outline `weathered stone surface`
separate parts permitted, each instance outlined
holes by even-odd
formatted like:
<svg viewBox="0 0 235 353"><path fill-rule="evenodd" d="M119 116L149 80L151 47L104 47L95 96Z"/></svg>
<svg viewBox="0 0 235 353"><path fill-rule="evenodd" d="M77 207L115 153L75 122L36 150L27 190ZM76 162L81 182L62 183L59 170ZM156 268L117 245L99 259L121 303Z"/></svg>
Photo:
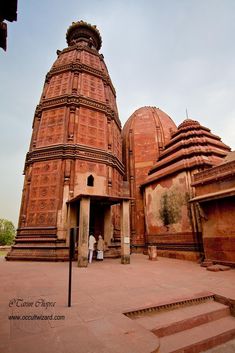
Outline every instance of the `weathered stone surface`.
<svg viewBox="0 0 235 353"><path fill-rule="evenodd" d="M216 265L207 266L207 270L210 271L216 272L221 271L227 271L231 269L229 266L219 265L221 264L214 264Z"/></svg>
<svg viewBox="0 0 235 353"><path fill-rule="evenodd" d="M121 263L124 264L130 264L130 255L121 255Z"/></svg>
<svg viewBox="0 0 235 353"><path fill-rule="evenodd" d="M222 265L218 265L220 266L220 270L222 271L226 271L231 269L231 267Z"/></svg>
<svg viewBox="0 0 235 353"><path fill-rule="evenodd" d="M212 266L207 266L206 270L207 269L209 271L215 272L219 272L220 270L220 266L218 265L210 265Z"/></svg>
<svg viewBox="0 0 235 353"><path fill-rule="evenodd" d="M206 260L201 263L201 267L205 267L212 266L213 265L213 261L209 260Z"/></svg>
<svg viewBox="0 0 235 353"><path fill-rule="evenodd" d="M157 247L155 246L148 246L148 252L149 260L153 261L157 261Z"/></svg>
<svg viewBox="0 0 235 353"><path fill-rule="evenodd" d="M203 240L204 249L205 253L205 257L222 264L235 266L235 211L235 205L234 201L235 193L235 156L232 151L221 163L209 169L196 174L194 176L192 185L195 187L196 195L192 201L198 204L202 226Z"/></svg>
<svg viewBox="0 0 235 353"><path fill-rule="evenodd" d="M170 140L165 146L158 157L157 161L150 170L144 182L141 186L144 194L145 204L146 238L148 243L155 243L160 251L172 257L178 258L182 258L182 252L188 254L186 258L188 259L192 258L197 259L203 255L201 226L198 211L194 205L188 203L194 192L191 186L194 174L201 168L208 168L222 161L224 156L228 153L229 147L222 143L219 137L212 134L209 129L202 126L196 121L187 118L172 135Z"/></svg>

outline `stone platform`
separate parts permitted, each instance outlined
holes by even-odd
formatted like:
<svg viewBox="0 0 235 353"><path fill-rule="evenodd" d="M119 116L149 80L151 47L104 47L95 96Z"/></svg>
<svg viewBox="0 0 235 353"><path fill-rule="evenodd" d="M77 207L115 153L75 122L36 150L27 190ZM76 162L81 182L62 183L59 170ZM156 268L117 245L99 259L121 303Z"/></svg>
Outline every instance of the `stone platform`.
<svg viewBox="0 0 235 353"><path fill-rule="evenodd" d="M68 263L62 262L55 263L35 262L9 262L1 258L0 263L0 275L2 287L0 301L0 352L9 353L47 353L51 352L62 353L147 353L167 351L162 334L163 330L158 324L158 319L152 316L150 321L145 318L133 319L123 314L143 309L163 306L167 303L186 302L190 297L194 302L200 298L215 293L219 298L225 297L235 301L235 270L216 272L211 272L195 263L159 257L157 261L149 261L147 256L136 254L131 254L131 265L120 265L120 259L107 259L102 262L94 262L86 268L77 268L74 262L73 267L72 308L67 308ZM228 306L213 301L212 306L207 303L200 302L191 309L183 307L177 319L181 324L187 322L191 329L195 329L191 315L197 316L201 320L207 316L208 320L223 320L230 328L230 332L235 331L234 317L230 316ZM174 332L176 327L172 319L177 311L166 310L168 316L164 318L167 334L182 335L182 332ZM221 348L223 353L229 353L234 345L233 341L229 341ZM202 335L199 329L196 329L200 339ZM220 352L218 347L210 351ZM221 343L218 338L219 332L216 338L217 344ZM215 322L214 327L219 330L219 326ZM16 318L10 320L9 315ZM152 328L158 330L154 334ZM209 321L202 324L208 325Z"/></svg>

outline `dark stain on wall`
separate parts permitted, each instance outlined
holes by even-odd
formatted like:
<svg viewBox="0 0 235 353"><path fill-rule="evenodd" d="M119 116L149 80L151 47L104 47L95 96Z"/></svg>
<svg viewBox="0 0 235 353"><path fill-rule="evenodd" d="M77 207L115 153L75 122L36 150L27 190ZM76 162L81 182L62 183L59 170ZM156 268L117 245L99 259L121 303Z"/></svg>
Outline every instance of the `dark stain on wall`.
<svg viewBox="0 0 235 353"><path fill-rule="evenodd" d="M160 218L165 226L169 226L170 224L174 224L179 222L181 220L182 216L182 211L181 213L182 206L187 204L187 202L188 198L186 194L181 194L178 190L174 189L173 190L167 191L162 194L160 202L160 207L159 214Z"/></svg>

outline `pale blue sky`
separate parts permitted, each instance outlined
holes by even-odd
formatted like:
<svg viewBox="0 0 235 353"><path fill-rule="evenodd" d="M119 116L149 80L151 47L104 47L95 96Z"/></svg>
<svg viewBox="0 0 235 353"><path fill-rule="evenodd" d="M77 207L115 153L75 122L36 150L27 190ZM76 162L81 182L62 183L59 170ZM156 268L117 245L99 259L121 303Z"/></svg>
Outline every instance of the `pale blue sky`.
<svg viewBox="0 0 235 353"><path fill-rule="evenodd" d="M97 25L101 33L103 45L100 51L103 55L116 90L120 118L123 124L137 108L147 105L159 107L171 116L177 125L184 120L186 106L190 117L197 120L222 138L225 143L235 149L235 49L234 45L235 31L235 0L121 0L117 1L107 0L72 0L68 1L60 0L18 0L18 21L8 25L8 52L0 51L0 107L1 129L0 149L1 167L0 200L0 218L8 218L17 225L23 181L22 174L25 156L29 145L34 110L39 101L45 76L56 58L56 50L66 47L65 34L72 21L83 20Z"/></svg>

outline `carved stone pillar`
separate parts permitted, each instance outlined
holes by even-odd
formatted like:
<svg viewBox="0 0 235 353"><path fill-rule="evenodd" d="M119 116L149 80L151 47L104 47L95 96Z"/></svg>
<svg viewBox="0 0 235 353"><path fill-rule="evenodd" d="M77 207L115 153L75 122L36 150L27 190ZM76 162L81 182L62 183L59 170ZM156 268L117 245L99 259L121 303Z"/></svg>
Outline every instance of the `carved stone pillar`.
<svg viewBox="0 0 235 353"><path fill-rule="evenodd" d="M80 205L79 226L79 230L78 251L78 267L87 267L88 263L88 245L89 229L90 209L90 198L88 197L82 197L80 201Z"/></svg>
<svg viewBox="0 0 235 353"><path fill-rule="evenodd" d="M33 124L33 130L30 146L31 150L32 149L36 147L37 137L40 123L41 119L41 111L37 111L36 109L35 116Z"/></svg>
<svg viewBox="0 0 235 353"><path fill-rule="evenodd" d="M78 88L78 73L74 73L72 88L72 92L73 94L77 94Z"/></svg>
<svg viewBox="0 0 235 353"><path fill-rule="evenodd" d="M69 117L68 134L68 141L73 141L74 139L74 130L75 118L75 114L76 108L75 106L71 106L70 109Z"/></svg>
<svg viewBox="0 0 235 353"><path fill-rule="evenodd" d="M112 223L111 210L111 206L107 206L104 210L104 238L105 244L110 245L112 234Z"/></svg>
<svg viewBox="0 0 235 353"><path fill-rule="evenodd" d="M123 200L121 204L121 263L124 264L129 264L130 262L130 217L129 212L130 214L129 205L129 200Z"/></svg>
<svg viewBox="0 0 235 353"><path fill-rule="evenodd" d="M108 194L111 194L112 190L112 169L109 165L108 170Z"/></svg>
<svg viewBox="0 0 235 353"><path fill-rule="evenodd" d="M78 92L82 91L81 90L82 82L82 73L80 73L78 77Z"/></svg>
<svg viewBox="0 0 235 353"><path fill-rule="evenodd" d="M111 119L109 116L107 120L108 124L108 150L111 150L112 148L112 134L111 123Z"/></svg>

